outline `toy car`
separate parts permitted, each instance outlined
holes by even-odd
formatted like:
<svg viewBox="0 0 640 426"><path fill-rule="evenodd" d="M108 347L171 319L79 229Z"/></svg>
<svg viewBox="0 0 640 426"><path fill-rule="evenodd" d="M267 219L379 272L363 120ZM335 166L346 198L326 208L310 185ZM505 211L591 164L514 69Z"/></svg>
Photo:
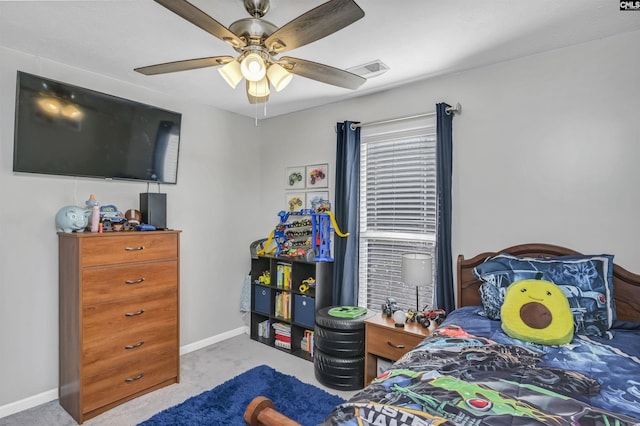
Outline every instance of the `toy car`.
<svg viewBox="0 0 640 426"><path fill-rule="evenodd" d="M386 303L382 305L382 311L388 316L386 317L391 317L395 311L399 310L399 306L398 308L397 303L394 298L387 298Z"/></svg>
<svg viewBox="0 0 640 426"><path fill-rule="evenodd" d="M100 215L103 222L107 220L111 222L112 224L117 223L123 222L126 220L124 215L119 211L115 205L105 205L100 207Z"/></svg>
<svg viewBox="0 0 640 426"><path fill-rule="evenodd" d="M431 310L425 311L418 313L415 317L415 321L416 321L426 328L430 327L431 322L435 322L438 326L446 317L446 312L442 309L435 309Z"/></svg>

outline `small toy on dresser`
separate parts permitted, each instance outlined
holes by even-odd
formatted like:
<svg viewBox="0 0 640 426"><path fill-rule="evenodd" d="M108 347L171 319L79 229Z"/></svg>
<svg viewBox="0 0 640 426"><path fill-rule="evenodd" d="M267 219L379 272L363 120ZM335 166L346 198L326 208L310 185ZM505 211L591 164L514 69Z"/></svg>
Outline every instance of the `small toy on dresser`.
<svg viewBox="0 0 640 426"><path fill-rule="evenodd" d="M95 233L99 231L100 223L100 209L99 204L96 200L94 194L91 194L89 198L85 203L86 207L91 210L90 232Z"/></svg>
<svg viewBox="0 0 640 426"><path fill-rule="evenodd" d="M55 223L57 231L60 232L70 233L75 232L80 233L84 231L88 224L88 220L92 210L84 209L77 206L69 205L61 208L57 213L55 217Z"/></svg>

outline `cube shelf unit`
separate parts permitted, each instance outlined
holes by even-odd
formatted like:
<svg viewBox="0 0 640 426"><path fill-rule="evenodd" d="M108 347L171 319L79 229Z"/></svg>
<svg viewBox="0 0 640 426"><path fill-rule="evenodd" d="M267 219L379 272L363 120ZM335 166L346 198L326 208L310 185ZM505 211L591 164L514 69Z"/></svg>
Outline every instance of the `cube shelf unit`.
<svg viewBox="0 0 640 426"><path fill-rule="evenodd" d="M305 350L306 338L315 329L315 310L332 305L333 289L333 262L309 262L302 259L290 257L258 256L251 259L251 323L250 338L257 341L307 360L313 360L312 351ZM301 282L309 278L316 279L315 288L311 288L305 292L300 291ZM267 271L270 276L269 286L261 283L259 279ZM286 338L286 331L282 332L282 328L290 330L290 339ZM282 324L274 329L273 324ZM307 348L313 348L310 341ZM277 339L276 332L280 334Z"/></svg>

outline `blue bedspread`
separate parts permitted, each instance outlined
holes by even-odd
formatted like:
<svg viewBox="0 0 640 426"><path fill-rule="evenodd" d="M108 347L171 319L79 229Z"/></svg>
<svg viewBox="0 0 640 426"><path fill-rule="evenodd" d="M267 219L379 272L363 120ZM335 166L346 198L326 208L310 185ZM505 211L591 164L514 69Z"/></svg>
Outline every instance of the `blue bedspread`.
<svg viewBox="0 0 640 426"><path fill-rule="evenodd" d="M554 367L579 372L599 382L601 391L594 397L579 395L575 398L588 403L618 413L622 413L634 416L640 416L640 324L616 322L613 327L613 339L607 339L590 336L576 336L569 345L559 346L545 346L527 343L507 336L501 329L500 322L486 319L479 320L478 312L482 309L475 307L466 307L454 311L444 324L450 323L460 324L468 333L486 337L498 343L520 345L543 353L540 366Z"/></svg>
<svg viewBox="0 0 640 426"><path fill-rule="evenodd" d="M387 371L347 402L337 407L323 425L441 425L498 426L535 425L606 426L640 425L640 324L620 324L611 340L576 335L570 344L558 347L536 345L510 338L501 330L499 321L493 321L479 315L480 307L466 307L453 312L437 330L399 360Z"/></svg>

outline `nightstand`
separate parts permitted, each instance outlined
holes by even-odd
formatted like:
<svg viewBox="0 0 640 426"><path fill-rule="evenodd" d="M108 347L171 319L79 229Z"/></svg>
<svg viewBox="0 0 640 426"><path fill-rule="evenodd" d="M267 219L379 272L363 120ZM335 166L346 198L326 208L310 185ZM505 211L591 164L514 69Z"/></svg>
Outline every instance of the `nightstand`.
<svg viewBox="0 0 640 426"><path fill-rule="evenodd" d="M416 322L407 322L404 327L396 327L393 318L387 317L384 313L380 313L366 320L365 321L365 380L364 385L367 386L377 375L377 358L379 357L395 361L415 346L430 334L429 330Z"/></svg>

